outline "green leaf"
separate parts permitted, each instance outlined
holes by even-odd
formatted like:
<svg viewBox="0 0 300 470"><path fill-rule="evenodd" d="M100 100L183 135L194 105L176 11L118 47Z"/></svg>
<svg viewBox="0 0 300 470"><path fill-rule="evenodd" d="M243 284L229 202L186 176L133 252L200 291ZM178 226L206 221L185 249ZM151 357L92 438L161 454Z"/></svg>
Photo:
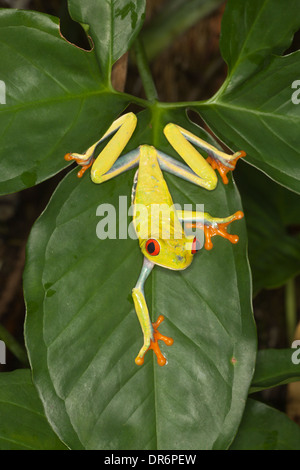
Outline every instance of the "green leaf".
<svg viewBox="0 0 300 470"><path fill-rule="evenodd" d="M41 226L38 231L32 230L30 237L30 243L36 248L33 250L27 249L26 260L26 264L24 274L24 293L27 313L25 321L25 340L27 349L30 351L30 363L34 382L37 388L45 410L46 415L57 435L71 448L79 450L83 448L73 428L68 415L66 411L64 401L58 397L52 383L47 364L47 350L45 346L42 334L43 328L43 307L44 291L41 279L44 263L44 250L48 240L47 226ZM51 213L51 208L53 203L47 211ZM61 423L57 427L57 421ZM31 332L26 335L26 331Z"/></svg>
<svg viewBox="0 0 300 470"><path fill-rule="evenodd" d="M300 272L300 236L298 228L300 224L300 214L299 210L300 196L275 183L253 167L240 162L235 172L235 176L242 198L246 221L249 241L249 258L253 279L253 290L255 294L263 288L275 288L281 286Z"/></svg>
<svg viewBox="0 0 300 470"><path fill-rule="evenodd" d="M156 266L146 285L146 297L153 322L161 313L166 317L160 332L175 338L174 346L163 349L168 359L167 367L159 368L151 352L147 353L143 367L135 366L134 359L142 343L142 336L131 297L131 291L138 278L142 263L142 257L136 239L96 239L96 210L99 204L110 204L117 209L117 226L130 223L126 213L118 214L119 196L126 196L129 205L134 170L100 185L92 184L88 175L78 182L74 171L61 182L44 214L35 225L29 241L24 293L28 301L26 340L37 386L44 399L47 416L61 438L72 448L77 448L79 440L86 449L194 449L227 448L235 435L243 410L254 368L256 339L251 307L250 277L246 255L246 233L243 221L237 222L231 230L240 235L240 243L234 247L225 239L215 239L213 251L200 253L186 272L173 272ZM220 183L215 191L209 192L167 174L166 179L175 203L204 203L205 209L215 216L227 216L240 208L240 201L235 185L231 180L227 188ZM127 150L135 148L140 144L150 143L176 157L164 138L162 130L166 122L174 121L209 140L208 134L191 124L183 114L172 111L166 113L153 109L153 116L147 111L139 114L137 129ZM64 413L54 415L53 407L56 402L64 403ZM71 427L77 436L77 441L72 442Z"/></svg>
<svg viewBox="0 0 300 470"><path fill-rule="evenodd" d="M287 0L283 3L282 0L245 0L241 2L240 0L229 0L222 19L222 28L220 40L220 47L222 55L228 66L228 77L231 81L228 83L228 89L235 87L243 81L247 80L255 72L262 68L270 59L273 54L281 55L290 46L294 33L300 28L299 14L299 0Z"/></svg>
<svg viewBox="0 0 300 470"><path fill-rule="evenodd" d="M232 149L244 149L247 153L246 160L264 172L274 180L296 192L300 193L300 167L298 130L300 123L300 106L292 102L292 96L295 91L291 86L297 78L299 69L299 51L282 57L273 55L283 52L291 42L293 34L300 26L298 1L290 0L286 2L266 0L247 0L240 2L233 0L228 3L223 22L221 48L223 55L229 66L228 77L219 91L209 101L197 103L195 108L219 138Z"/></svg>
<svg viewBox="0 0 300 470"><path fill-rule="evenodd" d="M199 104L195 109L199 111L213 131L232 149L244 149L247 154L246 160L264 172L280 184L300 193L300 165L298 141L298 131L300 123L300 116L299 107L291 101L293 91L291 86L297 75L299 66L300 52L283 57L274 57L266 69L248 79L242 86L238 86L230 91L218 94L207 103Z"/></svg>
<svg viewBox="0 0 300 470"><path fill-rule="evenodd" d="M57 18L38 13L16 10L0 9L1 74L0 79L6 84L6 104L0 104L0 159L1 163L0 194L14 192L34 185L50 177L60 171L66 164L62 157L75 145L83 152L88 143L99 135L127 104L126 100L115 95L104 86L96 58L95 53L82 50L69 43L61 37Z"/></svg>
<svg viewBox="0 0 300 470"><path fill-rule="evenodd" d="M31 379L31 375L29 370L15 370L17 371L6 373L2 372L0 375L0 450L67 450L66 446L57 438L50 426L45 416L41 402Z"/></svg>
<svg viewBox="0 0 300 470"><path fill-rule="evenodd" d="M103 76L109 79L111 70L113 63L123 55L127 51L137 35L142 26L145 15L146 0L86 0L83 2L80 0L68 0L70 14L74 20L89 25L89 29L95 48L95 52L102 70Z"/></svg>
<svg viewBox="0 0 300 470"><path fill-rule="evenodd" d="M294 349L284 349L282 350L269 349L265 350L261 350L258 352L255 370L250 390L250 394L255 392L300 380L300 365L293 363L293 355L297 355L297 351Z"/></svg>
<svg viewBox="0 0 300 470"><path fill-rule="evenodd" d="M233 450L300 450L300 429L298 425L292 421L284 414L262 403L249 399L246 406L244 415L236 438L230 449Z"/></svg>

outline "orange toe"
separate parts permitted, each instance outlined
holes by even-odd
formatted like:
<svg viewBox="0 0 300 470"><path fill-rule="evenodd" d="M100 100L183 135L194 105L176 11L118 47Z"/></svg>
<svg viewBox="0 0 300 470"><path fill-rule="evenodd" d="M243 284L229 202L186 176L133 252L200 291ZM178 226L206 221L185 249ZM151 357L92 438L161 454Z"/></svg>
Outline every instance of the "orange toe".
<svg viewBox="0 0 300 470"><path fill-rule="evenodd" d="M153 350L157 358L157 361L158 365L163 366L165 365L167 361L165 357L160 350L159 346L158 341L163 341L167 346L171 346L173 344L174 340L171 338L161 334L157 329L164 319L163 315L160 315L157 320L157 321L152 324L153 326L154 331L153 333L154 341L151 340L149 349Z"/></svg>
<svg viewBox="0 0 300 470"><path fill-rule="evenodd" d="M204 225L205 242L204 246L207 251L213 248L213 245L211 239L214 236L218 235L228 240L234 244L238 243L239 239L238 235L229 234L227 231L228 225L234 221L239 220L244 217L243 211L237 211L231 218L229 222L222 223L218 223L216 227L211 225Z"/></svg>
<svg viewBox="0 0 300 470"><path fill-rule="evenodd" d="M135 363L139 366L143 365L144 363L144 357L138 357L135 359Z"/></svg>
<svg viewBox="0 0 300 470"><path fill-rule="evenodd" d="M87 169L90 168L94 161L94 158L92 158L85 161L88 163L83 163L83 162L82 158L77 158L72 155L74 154L68 153L66 155L65 153L64 159L67 161L75 161L79 166L80 164L81 168L78 172L77 174L78 178L81 178Z"/></svg>
<svg viewBox="0 0 300 470"><path fill-rule="evenodd" d="M234 159L233 159L227 163L229 163L231 167L228 167L222 163L218 160L210 156L207 158L207 162L210 164L213 169L218 171L221 177L224 184L228 184L228 180L227 173L234 170L236 166L237 161L241 158L246 156L246 152L242 151L240 151L238 156Z"/></svg>
<svg viewBox="0 0 300 470"><path fill-rule="evenodd" d="M87 164L82 166L82 167L78 172L77 174L78 178L81 178L86 171L87 169L91 167L94 161L94 160L93 158L91 162Z"/></svg>
<svg viewBox="0 0 300 470"><path fill-rule="evenodd" d="M159 326L164 320L164 319L163 315L160 315L157 320L156 322L152 323L153 329L153 340L150 340L150 345L146 352L152 349L154 352L157 358L157 362L159 366L164 366L167 362L166 358L165 357L162 353L159 346L158 341L163 341L167 346L171 346L173 344L174 340L171 338L161 334L157 329ZM135 363L140 366L144 364L144 357L139 357L139 356L135 359Z"/></svg>
<svg viewBox="0 0 300 470"><path fill-rule="evenodd" d="M67 161L71 161L75 159L73 158L71 153L66 153L68 154L65 154L64 159Z"/></svg>

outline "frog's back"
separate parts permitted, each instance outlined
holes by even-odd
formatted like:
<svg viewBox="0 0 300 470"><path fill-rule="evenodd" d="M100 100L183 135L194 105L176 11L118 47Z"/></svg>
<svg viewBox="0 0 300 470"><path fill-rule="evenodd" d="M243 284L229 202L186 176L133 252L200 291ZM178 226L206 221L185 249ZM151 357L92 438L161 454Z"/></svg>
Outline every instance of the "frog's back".
<svg viewBox="0 0 300 470"><path fill-rule="evenodd" d="M137 182L135 190L135 203L147 206L150 204L167 204L172 207L173 202L169 191L158 162L156 149L154 147L147 145L142 145L140 148L140 158Z"/></svg>
<svg viewBox="0 0 300 470"><path fill-rule="evenodd" d="M159 165L157 157L157 152L154 147L147 145L140 146L140 158L139 167L134 196L134 202L135 206L140 205L147 208L147 220L144 220L145 224L145 228L141 226L141 233L145 236L145 232L150 237L149 228L151 226L151 236L159 238L161 235L162 229L165 234L166 238L182 238L183 233L182 226L178 219L176 212L173 208L173 201ZM153 208L155 204L159 208L155 218ZM141 220L139 220L142 226Z"/></svg>

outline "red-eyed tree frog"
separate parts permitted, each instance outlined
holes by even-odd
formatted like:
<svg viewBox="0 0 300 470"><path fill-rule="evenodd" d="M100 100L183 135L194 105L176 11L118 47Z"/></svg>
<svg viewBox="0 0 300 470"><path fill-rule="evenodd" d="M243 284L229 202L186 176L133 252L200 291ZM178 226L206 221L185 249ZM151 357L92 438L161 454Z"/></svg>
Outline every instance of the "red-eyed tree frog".
<svg viewBox="0 0 300 470"><path fill-rule="evenodd" d="M91 166L91 178L94 183L100 184L134 167L138 167L134 180L132 194L132 201L134 209L133 222L144 258L142 269L136 285L132 291L135 308L144 336L144 342L135 360L137 365L143 365L145 353L151 348L156 355L158 364L162 366L166 364L166 359L160 350L158 340L162 340L167 345L173 344L173 339L162 335L157 328L164 318L161 314L155 323L151 323L144 292L144 285L155 264L173 270L185 270L191 263L195 254L199 249L199 242L195 237L186 234L182 224L190 228L199 228L204 231L205 241L204 247L208 250L212 248L211 238L217 234L234 244L238 242L238 236L227 233L227 227L231 222L243 218L241 210L226 218L215 218L205 212L188 211L175 209L169 190L163 176L162 170L169 172L181 178L211 191L215 189L218 181L215 169L219 172L224 183L228 183L227 172L234 170L237 160L246 154L242 151L228 155L178 125L171 123L166 125L163 132L169 143L183 159L187 165L180 162L150 145L141 145L127 154L120 156L135 130L138 118L132 113L127 113L116 120L102 137L83 154L67 153L64 158L68 161L75 160L81 167L78 178ZM151 209L155 205L164 206L163 216L153 220L153 213ZM97 157L95 155L97 146L108 137L112 137ZM208 157L205 159L194 146L198 147L207 153ZM140 212L136 209L141 206L148 210Z"/></svg>

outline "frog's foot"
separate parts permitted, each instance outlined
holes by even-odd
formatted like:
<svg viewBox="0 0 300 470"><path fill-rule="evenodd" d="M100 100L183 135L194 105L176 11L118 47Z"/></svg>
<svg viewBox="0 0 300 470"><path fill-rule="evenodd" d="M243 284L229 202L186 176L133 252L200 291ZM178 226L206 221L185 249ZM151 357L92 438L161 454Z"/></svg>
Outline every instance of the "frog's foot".
<svg viewBox="0 0 300 470"><path fill-rule="evenodd" d="M237 161L241 158L246 156L246 153L244 151L240 151L233 154L231 158L227 159L222 158L216 154L212 156L212 155L208 156L207 161L211 166L213 169L218 171L222 179L224 184L228 184L228 180L227 173L234 170L236 166Z"/></svg>
<svg viewBox="0 0 300 470"><path fill-rule="evenodd" d="M77 174L78 177L81 178L87 169L91 167L94 161L94 159L91 155L83 154L71 153L67 153L63 158L67 161L75 161L79 166L80 164L81 168Z"/></svg>
<svg viewBox="0 0 300 470"><path fill-rule="evenodd" d="M154 340L150 339L150 345L147 347L143 347L139 353L135 361L137 365L143 365L144 361L144 356L148 350L152 349L157 357L157 362L160 366L164 366L167 361L165 357L161 352L158 342L160 340L164 342L167 346L171 346L174 342L172 338L162 335L158 330L159 325L163 322L164 318L163 315L160 315L156 322L152 323L153 329L153 339Z"/></svg>
<svg viewBox="0 0 300 470"><path fill-rule="evenodd" d="M222 219L217 219L211 218L211 220L205 221L203 229L204 230L205 240L204 246L206 250L210 250L213 248L213 244L211 240L212 237L218 235L229 240L231 243L235 244L239 241L239 237L236 235L228 234L227 229L229 224L234 221L243 218L244 215L242 211L237 211L236 213L226 218Z"/></svg>

